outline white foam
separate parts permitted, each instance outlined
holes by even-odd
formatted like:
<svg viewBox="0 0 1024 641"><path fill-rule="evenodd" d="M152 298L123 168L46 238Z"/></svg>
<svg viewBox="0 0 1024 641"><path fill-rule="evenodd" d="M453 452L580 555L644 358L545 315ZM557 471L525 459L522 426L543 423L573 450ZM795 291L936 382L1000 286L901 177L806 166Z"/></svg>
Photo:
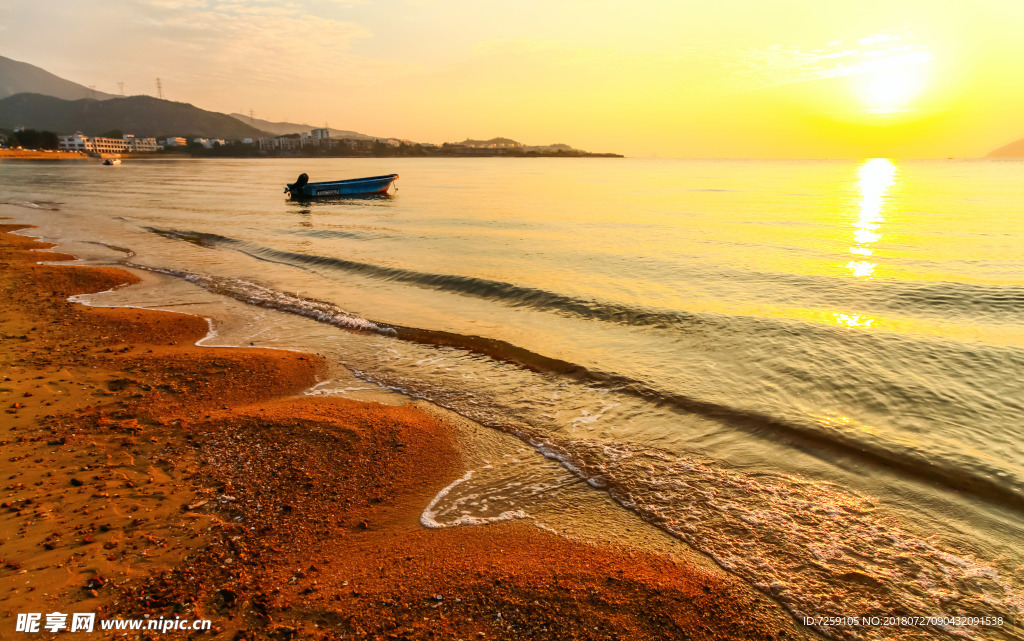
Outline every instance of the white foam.
<svg viewBox="0 0 1024 641"><path fill-rule="evenodd" d="M471 500L479 498L479 494L470 494L461 498L455 505L448 506L443 510L436 510L439 503L448 496L452 490L473 477L475 471L471 470L464 475L440 491L425 509L421 516L420 521L423 526L435 529L449 527L482 525L502 521L530 518L528 514L522 509L506 510L495 516L475 516L467 512L461 512L457 517L441 521L438 516L450 513L459 505L466 503L486 506L487 501L478 502Z"/></svg>
<svg viewBox="0 0 1024 641"><path fill-rule="evenodd" d="M297 295L278 291L246 280L234 278L222 278L178 270L142 265L134 263L124 263L130 267L181 278L208 291L230 297L252 305L292 313L344 329L364 331L392 337L398 333L391 327L383 326L345 311L333 304L307 299Z"/></svg>
<svg viewBox="0 0 1024 641"><path fill-rule="evenodd" d="M307 396L339 396L344 397L349 395L354 392L374 391L380 387L342 385L337 387L337 382L333 379L320 382L301 393Z"/></svg>
<svg viewBox="0 0 1024 641"><path fill-rule="evenodd" d="M421 516L420 523L426 527L433 528L442 528L447 526L441 523L436 520L437 513L434 510L438 503L447 496L452 489L458 485L472 478L474 471L470 470L462 477L451 483L439 492L425 509Z"/></svg>

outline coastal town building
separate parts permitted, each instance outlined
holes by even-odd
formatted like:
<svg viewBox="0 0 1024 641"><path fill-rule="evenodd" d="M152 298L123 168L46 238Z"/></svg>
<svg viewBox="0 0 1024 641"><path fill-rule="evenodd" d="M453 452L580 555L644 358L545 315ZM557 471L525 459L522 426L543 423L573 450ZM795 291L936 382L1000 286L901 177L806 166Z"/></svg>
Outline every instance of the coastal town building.
<svg viewBox="0 0 1024 641"><path fill-rule="evenodd" d="M337 141L352 151L365 152L370 152L374 149L375 140L371 139L344 138Z"/></svg>
<svg viewBox="0 0 1024 641"><path fill-rule="evenodd" d="M212 149L216 147L222 146L226 144L226 141L223 139L208 139L199 137L193 139L193 144L198 144L202 146L206 149Z"/></svg>
<svg viewBox="0 0 1024 641"><path fill-rule="evenodd" d="M155 152L164 149L174 149L196 153L199 146L212 151L217 155L251 155L254 147L265 154L283 155L428 156L458 156L475 157L508 156L595 156L565 144L527 145L508 138L493 138L489 140L468 139L458 143L420 143L398 138L373 138L359 134L354 137L332 138L330 129L326 127L288 134L228 141L221 139L198 137L191 139L179 136L162 139L125 134L121 139L86 136L79 131L70 136L58 136L59 150L98 155L113 155L123 153ZM335 131L336 136L348 133Z"/></svg>
<svg viewBox="0 0 1024 641"><path fill-rule="evenodd" d="M73 135L59 137L58 149L66 151L78 151L88 153L96 153L100 154L109 153L124 153L128 148L128 143L123 139L85 136L78 131Z"/></svg>
<svg viewBox="0 0 1024 641"><path fill-rule="evenodd" d="M364 153L371 153L374 149L375 145L382 144L390 148L400 148L403 144L410 146L415 145L412 141L394 138L384 139L362 138L332 138L328 128L318 128L309 131L272 137L261 137L252 142L259 150L271 152L276 151L291 151L310 146L320 147L329 149L346 148L350 151Z"/></svg>
<svg viewBox="0 0 1024 641"><path fill-rule="evenodd" d="M58 146L59 150L66 151L85 151L88 140L87 138L79 133L71 136L60 136Z"/></svg>
<svg viewBox="0 0 1024 641"><path fill-rule="evenodd" d="M156 138L139 138L132 134L125 134L123 138L127 146L127 150L133 153L146 152L156 152L159 148Z"/></svg>
<svg viewBox="0 0 1024 641"><path fill-rule="evenodd" d="M284 136L272 137L264 137L257 140L258 146L261 151L272 151L276 150L287 151L301 148L304 144L304 138L297 134L289 134Z"/></svg>
<svg viewBox="0 0 1024 641"><path fill-rule="evenodd" d="M135 153L142 152L156 152L159 148L156 138L138 137L132 134L125 134L121 139L115 138L86 136L77 131L74 135L60 136L58 140L58 149L66 151L75 151L98 154L115 154L129 152Z"/></svg>

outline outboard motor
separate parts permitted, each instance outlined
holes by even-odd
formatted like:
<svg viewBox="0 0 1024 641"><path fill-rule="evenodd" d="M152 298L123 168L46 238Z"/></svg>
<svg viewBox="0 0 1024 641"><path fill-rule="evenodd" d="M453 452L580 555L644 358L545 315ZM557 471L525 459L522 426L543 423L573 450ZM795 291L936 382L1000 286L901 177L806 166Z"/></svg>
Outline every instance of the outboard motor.
<svg viewBox="0 0 1024 641"><path fill-rule="evenodd" d="M301 195L302 188L309 182L307 173L301 173L298 177L295 183L288 184L285 190L295 196Z"/></svg>

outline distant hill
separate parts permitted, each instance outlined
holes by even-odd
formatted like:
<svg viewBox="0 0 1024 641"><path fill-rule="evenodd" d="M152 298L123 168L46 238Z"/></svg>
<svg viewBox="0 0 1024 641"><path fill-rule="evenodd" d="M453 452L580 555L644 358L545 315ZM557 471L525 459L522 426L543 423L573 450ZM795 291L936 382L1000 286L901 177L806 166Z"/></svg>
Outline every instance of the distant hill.
<svg viewBox="0 0 1024 641"><path fill-rule="evenodd" d="M114 130L146 137L166 135L234 139L303 133L318 128L312 125L261 120L237 113L229 115L204 110L187 103L172 102L147 96L117 96L97 91L59 77L38 67L0 56L0 129L27 128L52 131L65 136L80 131L87 135L98 135ZM468 148L468 155L509 154L521 153L549 155L615 155L611 154L590 154L563 144L527 146L511 139L498 137L487 140L466 140L460 143L446 143L445 147ZM329 129L331 138L368 140L387 139L348 130ZM989 154L1024 156L1024 139Z"/></svg>
<svg viewBox="0 0 1024 641"><path fill-rule="evenodd" d="M468 139L456 144L460 146L475 148L514 148L523 147L523 144L511 139L500 137L487 140L478 140Z"/></svg>
<svg viewBox="0 0 1024 641"><path fill-rule="evenodd" d="M97 135L116 129L139 136L192 135L214 138L235 139L265 136L264 132L227 115L200 109L190 104L162 100L148 96L119 97L107 100L84 99L70 101L44 95L23 93L0 100L0 128L12 129L22 127L52 131L65 135L80 131L87 135Z"/></svg>
<svg viewBox="0 0 1024 641"><path fill-rule="evenodd" d="M1024 157L1024 139L1020 139L997 149L987 154L987 157Z"/></svg>
<svg viewBox="0 0 1024 641"><path fill-rule="evenodd" d="M61 78L38 67L0 56L0 99L21 93L33 93L51 96L68 100L74 100L88 98L100 99L115 98L113 95L95 91L89 88Z"/></svg>
<svg viewBox="0 0 1024 641"><path fill-rule="evenodd" d="M231 116L242 122L278 136L290 134L308 132L319 127L313 125L282 122L274 122L253 118L247 115L232 112ZM380 138L352 131L329 128L331 138L340 139L348 138L349 139L372 140Z"/></svg>
<svg viewBox="0 0 1024 641"><path fill-rule="evenodd" d="M502 137L498 137L487 140L480 140L468 139L458 143L453 143L453 145L478 149L521 149L524 151L532 151L546 153L555 153L562 152L566 153L579 151L569 145L560 143L545 145L527 145L511 139Z"/></svg>

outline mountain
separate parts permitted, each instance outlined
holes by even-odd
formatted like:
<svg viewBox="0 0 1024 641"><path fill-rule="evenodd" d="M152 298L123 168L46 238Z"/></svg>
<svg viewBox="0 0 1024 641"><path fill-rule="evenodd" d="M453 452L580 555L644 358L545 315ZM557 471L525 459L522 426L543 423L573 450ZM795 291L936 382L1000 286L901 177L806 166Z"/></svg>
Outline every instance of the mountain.
<svg viewBox="0 0 1024 641"><path fill-rule="evenodd" d="M89 88L61 78L38 67L0 56L0 99L20 93L34 93L57 97L67 100L74 100L87 98L102 99L113 98L113 95L95 91Z"/></svg>
<svg viewBox="0 0 1024 641"><path fill-rule="evenodd" d="M320 128L312 125L283 122L274 122L253 118L247 115L232 112L231 116L245 123L278 136L297 133L308 132L313 129ZM376 137L352 131L329 128L330 137L336 139L350 139L373 140L381 137Z"/></svg>
<svg viewBox="0 0 1024 641"><path fill-rule="evenodd" d="M997 149L987 154L987 157L1024 157L1024 139L1020 139Z"/></svg>
<svg viewBox="0 0 1024 641"><path fill-rule="evenodd" d="M200 109L190 104L168 101L146 96L119 97L107 100L83 99L70 101L40 94L22 93L0 100L0 128L12 129L21 127L52 131L65 135L80 131L87 135L97 135L116 129L139 136L190 135L214 138L235 139L265 136L264 132L227 115Z"/></svg>

